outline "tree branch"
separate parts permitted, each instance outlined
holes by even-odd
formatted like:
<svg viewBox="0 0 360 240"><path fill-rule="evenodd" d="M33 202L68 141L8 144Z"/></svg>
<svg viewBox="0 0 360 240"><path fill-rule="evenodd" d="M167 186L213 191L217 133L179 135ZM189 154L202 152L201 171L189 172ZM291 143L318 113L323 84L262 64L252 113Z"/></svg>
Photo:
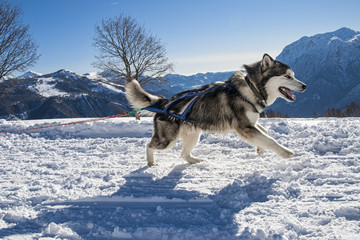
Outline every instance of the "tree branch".
<svg viewBox="0 0 360 240"><path fill-rule="evenodd" d="M99 53L96 57L97 62L92 63L95 67L115 73L119 76L125 77L129 79L133 78L138 79L141 84L155 83L161 83L161 76L172 70L173 64L168 62L165 49L162 45L160 40L149 33L132 18L123 14L118 17L102 20L101 24L96 25L94 41L93 45L98 49Z"/></svg>

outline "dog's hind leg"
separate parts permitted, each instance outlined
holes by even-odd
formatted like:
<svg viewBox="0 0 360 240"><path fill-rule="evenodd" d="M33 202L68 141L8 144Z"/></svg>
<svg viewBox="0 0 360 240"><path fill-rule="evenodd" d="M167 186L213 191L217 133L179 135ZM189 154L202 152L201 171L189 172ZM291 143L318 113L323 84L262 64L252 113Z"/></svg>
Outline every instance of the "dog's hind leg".
<svg viewBox="0 0 360 240"><path fill-rule="evenodd" d="M146 149L146 157L147 163L149 167L157 165L155 162L154 157L154 148L152 148L152 146L151 142L147 144Z"/></svg>
<svg viewBox="0 0 360 240"><path fill-rule="evenodd" d="M157 150L167 150L175 146L179 133L179 125L173 122L161 120L160 118L155 118L154 123L153 136L151 140L147 145L146 152L147 162L149 167L156 165L154 158L154 152Z"/></svg>
<svg viewBox="0 0 360 240"><path fill-rule="evenodd" d="M160 151L164 151L170 149L174 147L176 143L176 139L169 141L160 140L159 138L155 137L156 138L153 137L151 141L147 145L146 149L146 153L147 163L149 167L158 165L159 164L155 163L154 157L154 153L156 150Z"/></svg>
<svg viewBox="0 0 360 240"><path fill-rule="evenodd" d="M197 144L199 140L200 136L200 131L187 132L185 130L181 132L180 136L182 139L182 148L181 157L189 163L192 164L198 163L205 160L192 157L191 154L191 152Z"/></svg>

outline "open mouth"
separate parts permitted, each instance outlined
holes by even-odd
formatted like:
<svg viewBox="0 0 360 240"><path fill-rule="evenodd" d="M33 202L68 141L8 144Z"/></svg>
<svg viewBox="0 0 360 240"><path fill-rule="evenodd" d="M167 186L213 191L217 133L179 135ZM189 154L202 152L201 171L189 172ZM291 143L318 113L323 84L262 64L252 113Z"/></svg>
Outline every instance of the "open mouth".
<svg viewBox="0 0 360 240"><path fill-rule="evenodd" d="M296 97L292 92L291 90L285 87L280 87L279 89L280 93L284 95L286 98L287 99L290 101L295 101Z"/></svg>

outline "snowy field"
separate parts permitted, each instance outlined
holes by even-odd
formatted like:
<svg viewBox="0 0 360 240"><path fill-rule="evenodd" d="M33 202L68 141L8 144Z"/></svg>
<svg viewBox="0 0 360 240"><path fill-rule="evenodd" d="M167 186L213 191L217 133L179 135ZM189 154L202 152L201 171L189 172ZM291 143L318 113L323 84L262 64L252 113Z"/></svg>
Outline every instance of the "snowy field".
<svg viewBox="0 0 360 240"><path fill-rule="evenodd" d="M260 121L275 139L296 152L295 157L289 160L284 160L269 152L263 157L258 156L253 148L238 139L235 134L220 135L204 134L193 155L208 160L197 165L189 165L179 157L181 146L180 141L173 150L155 154L159 166L147 168L145 157L145 145L151 137L152 125L150 118L144 118L139 122L130 117L19 133L0 134L0 239L190 239L225 239L360 239L360 118L332 119L261 119ZM63 120L15 121L0 120L0 131L4 131L71 121L74 119Z"/></svg>

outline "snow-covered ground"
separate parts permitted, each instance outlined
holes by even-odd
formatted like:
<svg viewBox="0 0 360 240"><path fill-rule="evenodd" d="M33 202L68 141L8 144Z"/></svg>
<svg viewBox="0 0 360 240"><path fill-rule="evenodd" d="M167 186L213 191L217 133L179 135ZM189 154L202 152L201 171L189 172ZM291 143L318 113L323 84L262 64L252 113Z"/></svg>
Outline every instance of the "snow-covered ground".
<svg viewBox="0 0 360 240"><path fill-rule="evenodd" d="M269 134L286 146L296 151L295 158L284 160L269 152L263 157L258 156L253 148L243 142L234 134L220 135L204 134L193 155L208 160L200 164L188 165L179 156L181 146L180 142L173 150L156 154L159 166L148 168L144 157L145 145L151 136L152 127L151 118L143 118L140 122L130 118L122 118L19 133L0 134L0 239L204 239L360 239L360 118L332 119L260 119L261 123L269 130ZM0 132L56 123L70 122L74 119L63 120L15 121L0 120Z"/></svg>

